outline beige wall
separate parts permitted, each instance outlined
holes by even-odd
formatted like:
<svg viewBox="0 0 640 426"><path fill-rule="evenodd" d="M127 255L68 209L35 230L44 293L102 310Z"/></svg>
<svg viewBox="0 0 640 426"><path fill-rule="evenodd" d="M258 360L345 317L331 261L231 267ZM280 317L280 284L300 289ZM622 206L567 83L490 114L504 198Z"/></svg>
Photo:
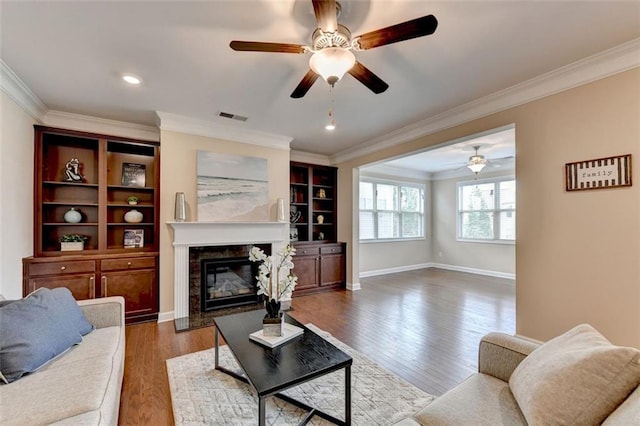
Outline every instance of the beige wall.
<svg viewBox="0 0 640 426"><path fill-rule="evenodd" d="M276 222L276 203L278 198L289 199L289 150L278 149L168 131L161 131L161 185L160 218L160 306L161 318L173 310L174 297L173 290L174 273L173 262L173 229L165 223L174 220L175 192L184 192L187 205L187 221L197 221L196 182L196 154L198 150L229 154L244 155L268 159L270 220ZM289 207L285 202L285 210ZM289 211L285 211L286 218Z"/></svg>
<svg viewBox="0 0 640 426"><path fill-rule="evenodd" d="M37 122L4 93L0 91L0 221L0 292L7 298L18 298L22 296L22 258L33 254L33 178L34 134L33 124Z"/></svg>
<svg viewBox="0 0 640 426"><path fill-rule="evenodd" d="M591 323L615 343L640 347L640 185L636 182L632 188L565 193L563 177L564 163L631 153L635 160L636 177L640 157L640 69L636 68L613 76L414 140L410 142L340 164L339 236L358 252L358 248L353 246L353 229L349 224L355 204L349 190L353 191L353 169L365 164L513 123L516 127L516 169L518 214L516 256L517 282L516 289L517 333L539 340L546 340L581 322ZM357 279L353 272L354 258L348 257L348 270L352 281Z"/></svg>
<svg viewBox="0 0 640 426"><path fill-rule="evenodd" d="M398 269L402 270L413 267L424 267L431 259L431 238L432 234L431 223L431 183L427 181L397 176L361 172L360 177L364 178L368 177L380 179L386 179L399 182L419 183L425 185L425 238L420 240L402 241L374 242L360 243L359 273L393 271Z"/></svg>
<svg viewBox="0 0 640 426"><path fill-rule="evenodd" d="M469 177L460 178L432 181L432 190L433 219L432 228L432 254L430 261L437 264L450 265L454 267L468 268L505 274L515 274L515 244L470 242L457 241L457 183L462 181L469 182ZM481 178L508 176L514 173L488 173L482 172Z"/></svg>

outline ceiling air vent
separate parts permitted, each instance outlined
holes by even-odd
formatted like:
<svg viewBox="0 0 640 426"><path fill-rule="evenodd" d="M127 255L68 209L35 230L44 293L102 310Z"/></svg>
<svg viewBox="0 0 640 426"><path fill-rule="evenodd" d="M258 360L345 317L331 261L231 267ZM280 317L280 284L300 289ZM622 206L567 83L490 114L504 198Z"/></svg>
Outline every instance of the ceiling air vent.
<svg viewBox="0 0 640 426"><path fill-rule="evenodd" d="M246 117L229 113L221 111L218 114L219 117L231 119L240 121L244 122L247 121L248 117Z"/></svg>

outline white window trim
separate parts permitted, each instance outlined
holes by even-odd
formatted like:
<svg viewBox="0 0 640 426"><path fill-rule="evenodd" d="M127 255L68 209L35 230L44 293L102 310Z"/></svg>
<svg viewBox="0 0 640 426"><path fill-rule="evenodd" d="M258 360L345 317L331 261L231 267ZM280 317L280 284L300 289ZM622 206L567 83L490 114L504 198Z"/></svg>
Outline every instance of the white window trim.
<svg viewBox="0 0 640 426"><path fill-rule="evenodd" d="M377 184L381 184L392 185L400 187L412 187L420 189L422 192L423 197L422 216L422 225L423 235L418 237L404 237L382 238L377 238L365 239L359 238L359 242L363 244L389 242L401 242L426 240L427 229L426 228L426 184L422 183L407 181L392 179L376 178L378 177L361 176L358 183L363 182ZM358 212L364 211L373 213L374 221L374 234L378 236L378 223L376 213L379 211L392 211L400 213L400 210L378 210L375 208L376 200L376 196L374 193L374 209L362 209L358 208ZM360 201L358 198L358 206L360 205Z"/></svg>
<svg viewBox="0 0 640 426"><path fill-rule="evenodd" d="M500 182L509 181L515 181L515 175L507 175L509 176L504 176L489 178L479 179L468 181L460 181L456 183L456 241L461 242L493 244L515 245L516 240L498 239L476 239L464 238L460 236L462 231L461 227L460 192L460 187L478 184L493 183L497 186ZM517 211L517 204L515 209L496 209L500 198L496 198L493 209L489 211L493 212L494 217L499 216L499 213L505 211ZM494 229L498 229L495 226Z"/></svg>

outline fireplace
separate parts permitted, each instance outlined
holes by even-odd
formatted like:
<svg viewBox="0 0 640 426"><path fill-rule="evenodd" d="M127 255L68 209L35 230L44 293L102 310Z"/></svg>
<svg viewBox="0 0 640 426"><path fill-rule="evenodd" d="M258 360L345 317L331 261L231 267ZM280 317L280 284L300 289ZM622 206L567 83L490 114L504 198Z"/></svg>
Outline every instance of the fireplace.
<svg viewBox="0 0 640 426"><path fill-rule="evenodd" d="M221 259L202 259L201 264L201 299L200 308L203 313L216 309L257 303L259 299L256 286L256 276L258 272L258 267L256 263L250 261L246 258L225 258Z"/></svg>
<svg viewBox="0 0 640 426"><path fill-rule="evenodd" d="M289 224L280 222L168 222L173 229L174 265L174 317L177 329L187 329L182 323L189 324L189 318L194 312L201 313L201 271L203 259L214 259L222 257L233 258L248 258L248 251L240 253L233 250L217 255L210 255L207 250L237 246L249 247L256 244L269 254L281 249L288 241L289 231ZM193 253L200 253L196 257ZM209 313L216 313L217 309Z"/></svg>
<svg viewBox="0 0 640 426"><path fill-rule="evenodd" d="M257 293L257 284L256 279L259 263L249 261L249 251L254 244L209 246L189 247L189 316L206 312L239 306L258 303L260 299ZM271 253L271 244L255 244L266 253Z"/></svg>

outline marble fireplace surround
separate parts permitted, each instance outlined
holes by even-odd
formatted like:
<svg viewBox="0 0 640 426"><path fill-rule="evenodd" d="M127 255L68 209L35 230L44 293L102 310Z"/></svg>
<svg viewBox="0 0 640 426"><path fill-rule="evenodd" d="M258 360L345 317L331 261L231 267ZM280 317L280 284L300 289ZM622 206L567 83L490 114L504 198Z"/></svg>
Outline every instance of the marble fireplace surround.
<svg viewBox="0 0 640 426"><path fill-rule="evenodd" d="M189 248L193 247L256 244L271 244L272 253L278 251L289 242L289 223L277 222L167 222L174 230L173 240L174 254L174 319L189 317Z"/></svg>

